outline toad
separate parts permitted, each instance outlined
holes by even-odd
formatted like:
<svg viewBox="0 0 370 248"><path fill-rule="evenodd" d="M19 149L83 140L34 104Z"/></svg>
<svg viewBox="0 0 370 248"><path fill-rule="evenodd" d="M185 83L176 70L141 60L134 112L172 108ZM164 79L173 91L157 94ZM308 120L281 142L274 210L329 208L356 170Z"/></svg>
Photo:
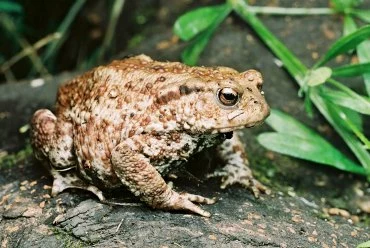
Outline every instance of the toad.
<svg viewBox="0 0 370 248"><path fill-rule="evenodd" d="M210 213L202 209L198 204L213 204L216 200L193 194L176 192L165 181L162 176L168 174L172 169L182 165L195 154L209 147L216 146L217 153L224 162L225 166L215 171L214 175L222 177L222 188L237 183L249 188L256 196L267 191L266 187L254 178L250 169L243 144L235 131L261 124L269 114L269 107L263 96L261 74L253 69L240 73L228 67L190 67L178 62L158 62L145 55L139 55L98 67L68 82L60 87L58 92L55 114L46 109L40 109L34 113L31 123L31 142L36 158L43 161L48 167L54 179L52 189L53 197L67 188L79 188L93 192L102 202L106 201L102 191L125 186L136 196L153 208L169 210L184 210L208 217Z"/></svg>

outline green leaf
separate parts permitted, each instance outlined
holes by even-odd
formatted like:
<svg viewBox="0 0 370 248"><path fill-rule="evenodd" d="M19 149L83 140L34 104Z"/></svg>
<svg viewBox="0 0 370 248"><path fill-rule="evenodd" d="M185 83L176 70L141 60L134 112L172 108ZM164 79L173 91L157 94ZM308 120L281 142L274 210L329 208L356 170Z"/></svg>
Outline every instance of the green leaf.
<svg viewBox="0 0 370 248"><path fill-rule="evenodd" d="M275 109L271 109L271 111L270 115L266 120L265 122L275 130L280 133L284 133L293 135L299 137L304 138L308 136L317 135L319 138L320 136L318 135L310 129L306 127L292 117L280 111Z"/></svg>
<svg viewBox="0 0 370 248"><path fill-rule="evenodd" d="M370 41L367 40L358 45L356 50L360 63L365 63L370 62ZM353 18L348 15L345 15L344 30L350 33L355 31L357 28L356 24L353 19ZM370 73L365 73L363 76L366 90L368 95L370 96Z"/></svg>
<svg viewBox="0 0 370 248"><path fill-rule="evenodd" d="M350 160L341 153L331 145L320 140L310 137L302 138L288 134L276 133L262 133L257 138L259 143L266 148L273 151L298 158L315 162L317 163L329 165L341 170L358 174L362 175L366 175L365 170L361 167Z"/></svg>
<svg viewBox="0 0 370 248"><path fill-rule="evenodd" d="M366 22L370 23L370 10L356 10L351 13L353 14L360 19L365 22Z"/></svg>
<svg viewBox="0 0 370 248"><path fill-rule="evenodd" d="M360 63L365 63L370 62L370 41L366 41L357 46L357 53ZM365 86L367 93L370 97L370 72L368 72L363 75Z"/></svg>
<svg viewBox="0 0 370 248"><path fill-rule="evenodd" d="M190 43L182 53L182 59L185 64L190 65L195 65L197 62L201 53L202 53L209 40L214 32L223 20L228 16L231 11L231 9L227 4L226 8L224 8L222 13L217 16L216 20L212 23L210 27L196 36L194 40Z"/></svg>
<svg viewBox="0 0 370 248"><path fill-rule="evenodd" d="M370 113L370 98L362 96L358 94L346 86L339 82L333 79L329 79L328 82L339 89L340 91L328 89L328 88L323 87L321 92L324 98L328 99L338 105L347 107L360 113L369 115Z"/></svg>
<svg viewBox="0 0 370 248"><path fill-rule="evenodd" d="M361 0L332 0L333 4L334 4L334 8L338 11L344 11L348 9L352 8L358 5L363 1Z"/></svg>
<svg viewBox="0 0 370 248"><path fill-rule="evenodd" d="M307 85L312 87L315 86L325 83L327 80L327 79L331 77L332 71L329 67L320 67L318 68L313 70L308 73L307 84Z"/></svg>
<svg viewBox="0 0 370 248"><path fill-rule="evenodd" d="M368 241L367 241L358 245L356 248L370 248L370 240Z"/></svg>
<svg viewBox="0 0 370 248"><path fill-rule="evenodd" d="M187 41L191 39L214 23L218 16L222 14L228 7L226 3L221 5L199 8L195 10L188 12L181 16L177 19L174 25L174 33L182 39L182 40Z"/></svg>
<svg viewBox="0 0 370 248"><path fill-rule="evenodd" d="M353 32L357 30L357 27L355 22L353 18L349 15L344 15L344 19L343 32L343 36L346 36Z"/></svg>
<svg viewBox="0 0 370 248"><path fill-rule="evenodd" d="M21 5L15 2L11 1L0 1L0 12L5 12L10 14L13 13L19 14L23 12L23 9Z"/></svg>
<svg viewBox="0 0 370 248"><path fill-rule="evenodd" d="M332 76L335 77L335 76L340 77L351 77L360 76L366 73L370 73L370 62L368 63L358 64L348 65L340 67L332 68Z"/></svg>
<svg viewBox="0 0 370 248"><path fill-rule="evenodd" d="M365 170L360 166L350 160L317 133L311 129L305 126L290 116L282 112L273 109L270 116L267 118L266 122L279 133L264 133L258 136L259 143L268 149L281 153L295 157L315 162L332 166L342 170L365 175Z"/></svg>
<svg viewBox="0 0 370 248"><path fill-rule="evenodd" d="M320 60L315 64L314 68L320 67L331 59L338 55L342 53L344 53L352 49L353 49L362 42L370 37L370 25L366 25L359 29L354 32L353 32L346 36L342 37L336 41Z"/></svg>
<svg viewBox="0 0 370 248"><path fill-rule="evenodd" d="M320 88L312 88L311 99L315 102L316 106L325 117L327 120L335 129L340 135L355 155L362 165L366 170L368 175L370 175L370 155L364 146L362 142L361 143L354 134L348 130L352 128L348 126L344 127L345 124L340 116L345 115L349 110L344 111L342 107L333 104L329 101L325 101L320 95L320 94L316 92ZM353 114L357 114L354 111Z"/></svg>

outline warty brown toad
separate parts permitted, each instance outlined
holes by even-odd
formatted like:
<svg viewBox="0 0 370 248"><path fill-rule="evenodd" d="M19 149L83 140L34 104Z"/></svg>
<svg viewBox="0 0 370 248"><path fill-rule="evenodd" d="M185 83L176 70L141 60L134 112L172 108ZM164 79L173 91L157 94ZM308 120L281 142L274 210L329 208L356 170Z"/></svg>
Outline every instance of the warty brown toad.
<svg viewBox="0 0 370 248"><path fill-rule="evenodd" d="M101 190L116 188L124 185L134 194L153 208L173 210L185 210L205 216L210 216L209 212L202 210L196 203L212 204L215 200L188 193L179 194L169 187L162 177L175 167L187 161L192 155L212 146L217 146L217 152L224 161L225 166L213 174L223 178L222 188L235 183L241 184L252 190L256 196L267 189L253 177L248 165L244 147L235 131L262 123L269 113L269 108L263 96L261 74L253 69L240 73L233 69L225 67L190 67L177 62L158 62L145 55L139 55L96 68L66 83L59 88L55 114L46 109L37 110L32 118L31 141L36 158L46 162L53 177L52 196L56 195L67 188L82 188L92 192L102 201L106 201Z"/></svg>

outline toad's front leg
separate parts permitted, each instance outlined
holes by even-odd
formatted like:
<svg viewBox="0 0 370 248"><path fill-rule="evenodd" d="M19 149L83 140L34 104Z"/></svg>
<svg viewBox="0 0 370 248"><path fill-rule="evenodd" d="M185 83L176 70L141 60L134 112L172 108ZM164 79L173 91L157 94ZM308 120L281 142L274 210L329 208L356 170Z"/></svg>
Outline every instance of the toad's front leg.
<svg viewBox="0 0 370 248"><path fill-rule="evenodd" d="M151 165L148 158L141 154L131 149L126 140L113 150L111 159L114 171L120 179L124 185L128 187L130 191L141 198L140 199L154 208L172 210L186 210L206 217L210 217L210 213L203 210L192 202L207 204L212 204L216 201L200 196L186 193L184 194L180 194L172 190L166 183L154 166Z"/></svg>
<svg viewBox="0 0 370 248"><path fill-rule="evenodd" d="M249 164L243 143L240 140L238 132L234 132L232 138L224 141L222 144L217 147L217 152L220 158L224 161L225 165L224 167L214 172L211 176L222 176L222 181L221 188L225 188L229 185L235 184L237 183L242 185L251 190L256 197L258 197L260 193L265 193L269 194L270 191L262 184L254 178L251 170L248 166Z"/></svg>

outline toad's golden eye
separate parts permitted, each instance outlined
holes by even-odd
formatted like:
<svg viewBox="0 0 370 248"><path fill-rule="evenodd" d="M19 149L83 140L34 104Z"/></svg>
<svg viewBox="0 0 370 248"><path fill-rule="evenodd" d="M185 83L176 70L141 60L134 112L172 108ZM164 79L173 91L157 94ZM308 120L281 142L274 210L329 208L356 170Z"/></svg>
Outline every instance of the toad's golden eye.
<svg viewBox="0 0 370 248"><path fill-rule="evenodd" d="M221 103L226 106L231 106L235 105L238 101L239 99L239 95L234 89L226 87L218 90L217 95L218 98Z"/></svg>

